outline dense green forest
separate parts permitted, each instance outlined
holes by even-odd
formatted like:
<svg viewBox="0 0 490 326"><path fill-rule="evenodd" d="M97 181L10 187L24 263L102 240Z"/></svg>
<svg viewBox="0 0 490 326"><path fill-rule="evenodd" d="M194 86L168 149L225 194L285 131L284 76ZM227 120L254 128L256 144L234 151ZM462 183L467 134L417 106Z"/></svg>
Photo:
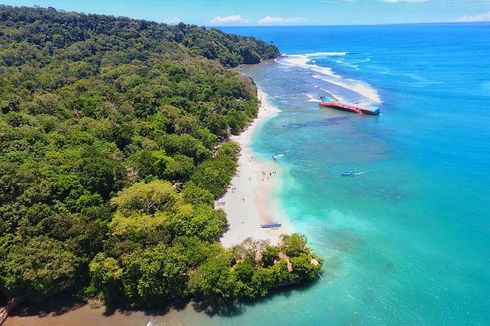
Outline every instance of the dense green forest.
<svg viewBox="0 0 490 326"><path fill-rule="evenodd" d="M53 9L0 7L0 302L19 297L29 302L40 302L53 295L67 293L81 299L100 297L108 304L136 307L148 307L182 298L226 299L233 300L264 296L272 290L314 279L323 265L308 247L304 236L297 234L285 236L280 246L251 240L230 249L223 248L218 241L227 226L225 212L213 207L214 201L224 193L236 169L239 145L228 141L229 135L239 133L258 113L255 83L230 68L243 63L255 63L279 55L276 47L256 39L226 34L217 30L182 24L172 25L108 16L58 12Z"/></svg>

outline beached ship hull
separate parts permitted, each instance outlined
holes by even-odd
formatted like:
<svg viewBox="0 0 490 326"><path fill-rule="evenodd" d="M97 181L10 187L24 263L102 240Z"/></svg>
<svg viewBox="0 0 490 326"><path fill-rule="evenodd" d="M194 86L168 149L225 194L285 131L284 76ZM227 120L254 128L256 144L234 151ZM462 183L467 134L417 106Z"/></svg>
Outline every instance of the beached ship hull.
<svg viewBox="0 0 490 326"><path fill-rule="evenodd" d="M323 101L318 104L322 107L325 107L343 111L355 113L360 114L375 115L379 115L380 112L378 107L363 107L344 103L334 100L321 100Z"/></svg>

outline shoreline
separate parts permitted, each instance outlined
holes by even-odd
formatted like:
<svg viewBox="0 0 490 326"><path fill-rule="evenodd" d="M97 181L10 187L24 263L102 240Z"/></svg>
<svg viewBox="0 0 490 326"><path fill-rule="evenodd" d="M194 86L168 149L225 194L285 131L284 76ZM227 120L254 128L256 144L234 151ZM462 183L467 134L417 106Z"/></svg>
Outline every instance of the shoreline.
<svg viewBox="0 0 490 326"><path fill-rule="evenodd" d="M284 173L280 165L272 160L268 161L255 155L252 148L253 137L258 128L268 120L278 114L279 110L268 102L267 94L257 87L257 95L260 102L259 112L256 119L240 134L229 138L240 144L241 150L239 154L237 172L233 178L225 195L215 203L215 208L222 208L227 214L229 229L225 232L220 240L224 247L230 247L248 238L256 240L268 240L272 243L278 243L282 234L290 233L291 229L285 214L278 199L275 195L281 188L281 174ZM259 225L273 221L283 224L279 229L263 229Z"/></svg>

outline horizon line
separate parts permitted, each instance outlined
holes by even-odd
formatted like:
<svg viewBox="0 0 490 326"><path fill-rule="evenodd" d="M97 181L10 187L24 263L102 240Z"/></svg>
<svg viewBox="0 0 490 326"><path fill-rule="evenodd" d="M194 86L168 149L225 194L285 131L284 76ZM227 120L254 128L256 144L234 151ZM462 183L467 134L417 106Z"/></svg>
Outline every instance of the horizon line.
<svg viewBox="0 0 490 326"><path fill-rule="evenodd" d="M23 5L19 6L6 4L0 4L0 7L24 8L43 9L53 9L59 12L70 13L80 13L88 15L100 15L111 16L117 18L123 18L157 23L171 25L177 25L182 23L187 25L191 25L209 28L233 28L254 27L252 28L261 27L314 27L324 27L347 26L381 26L404 25L419 25L456 24L489 24L490 20L480 21L451 21L429 22L391 22L369 23L357 23L335 24L291 24L287 25L275 24L252 24L230 25L212 25L187 22L181 21L172 23L145 18L139 18L127 16L92 12L88 12L72 10L68 10L61 8L52 7L50 6L46 7L38 5L28 6Z"/></svg>
<svg viewBox="0 0 490 326"><path fill-rule="evenodd" d="M231 28L256 27L260 28L269 27L325 27L348 26L375 26L398 25L426 25L449 24L490 24L490 20L488 21L476 21L472 22L458 21L452 21L430 22L403 22L395 23L397 22L389 23L364 23L354 24L356 23L348 24L312 24L302 25L298 24L284 25L260 25L262 24L254 25L250 24L242 25L197 25L208 28ZM178 23L173 23L168 25L175 25L181 23L195 25L197 24L180 22Z"/></svg>

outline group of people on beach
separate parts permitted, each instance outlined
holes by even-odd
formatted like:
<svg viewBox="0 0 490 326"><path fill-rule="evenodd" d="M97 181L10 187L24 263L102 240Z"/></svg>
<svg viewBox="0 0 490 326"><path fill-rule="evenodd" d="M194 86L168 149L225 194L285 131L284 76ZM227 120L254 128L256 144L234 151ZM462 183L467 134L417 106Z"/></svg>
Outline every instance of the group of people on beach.
<svg viewBox="0 0 490 326"><path fill-rule="evenodd" d="M262 178L262 182L266 181L265 177L269 181L272 177L273 176L277 174L277 171L273 170L269 172L266 171L266 170L262 170L260 171ZM238 190L237 189L233 184L231 188L229 188L232 193L234 193ZM222 206L226 203L223 201L216 204L219 206ZM249 163L251 163L253 159L253 158L252 154L249 158ZM245 200L245 197L242 197L242 201L244 204ZM252 181L252 177L250 175L249 177L249 181Z"/></svg>
<svg viewBox="0 0 490 326"><path fill-rule="evenodd" d="M267 177L267 180L270 180L271 177L276 174L276 171L273 171L269 172L269 175L267 175L267 172L263 170L262 172L261 170L261 174L263 177ZM262 178L262 182L266 181L264 180L266 179Z"/></svg>

